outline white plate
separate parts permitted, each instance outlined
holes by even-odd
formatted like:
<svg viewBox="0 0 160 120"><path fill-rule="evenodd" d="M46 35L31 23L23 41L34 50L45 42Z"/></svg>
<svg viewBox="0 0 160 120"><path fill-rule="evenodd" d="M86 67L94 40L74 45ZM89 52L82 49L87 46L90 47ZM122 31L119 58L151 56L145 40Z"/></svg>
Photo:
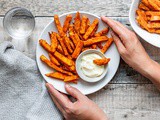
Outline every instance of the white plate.
<svg viewBox="0 0 160 120"><path fill-rule="evenodd" d="M116 47L115 44L112 44L108 51L105 53L106 57L111 58L111 60L108 69L107 75L101 81L94 83L88 83L82 80L79 80L77 84L70 83L71 86L75 87L81 91L85 95L93 93L99 90L105 86L111 80L115 74L118 68L120 60L120 57ZM39 69L42 75L46 81L50 83L58 90L64 93L67 93L64 88L64 85L65 83L59 80L51 78L45 76L46 73L49 73L53 71L54 70L48 67L43 63L40 61L40 57L42 54L49 58L48 55L48 53L40 46L38 42L37 43L36 58ZM50 39L48 35L48 32L54 31L57 32L56 28L54 24L54 23L53 19L44 29L42 32L42 33L39 38L40 39L44 39L49 43L50 43ZM96 18L100 19L99 20L99 26L98 31L101 30L107 26L105 23L103 23L99 17L90 13L80 11L81 15L83 14L87 16L90 20L91 22ZM60 16L60 22L63 23L67 14L72 14L73 18L75 17L76 11L74 12L72 12L64 14Z"/></svg>
<svg viewBox="0 0 160 120"><path fill-rule="evenodd" d="M140 0L133 0L133 1L130 8L129 16L129 20L132 27L137 34L146 41L151 44L155 46L160 48L160 35L152 33L150 33L143 29L139 26L136 20L136 11L138 8L138 7Z"/></svg>

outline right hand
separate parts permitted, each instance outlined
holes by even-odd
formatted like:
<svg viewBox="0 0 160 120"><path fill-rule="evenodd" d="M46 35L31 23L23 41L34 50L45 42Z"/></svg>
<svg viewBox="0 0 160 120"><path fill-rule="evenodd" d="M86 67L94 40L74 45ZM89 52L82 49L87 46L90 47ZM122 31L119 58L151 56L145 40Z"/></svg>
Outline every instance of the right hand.
<svg viewBox="0 0 160 120"><path fill-rule="evenodd" d="M110 19L106 17L101 17L101 18L104 22L108 24L108 26L112 29L111 34L113 38L119 52L123 60L131 67L137 71L144 75L147 71L145 71L149 69L148 66L152 61L148 55L140 42L137 37L135 33L128 29L120 23L116 21Z"/></svg>

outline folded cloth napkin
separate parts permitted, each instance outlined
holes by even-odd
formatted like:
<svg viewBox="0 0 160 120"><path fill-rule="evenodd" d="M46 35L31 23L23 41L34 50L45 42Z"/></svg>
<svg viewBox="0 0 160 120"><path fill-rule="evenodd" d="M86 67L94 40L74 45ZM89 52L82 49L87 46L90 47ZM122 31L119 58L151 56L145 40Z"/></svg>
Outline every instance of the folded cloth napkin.
<svg viewBox="0 0 160 120"><path fill-rule="evenodd" d="M45 87L45 83L38 70L35 61L22 54L22 53L14 49L14 48L11 43L7 42L4 42L0 44L0 120L61 120L63 119L60 113L57 109L54 104L51 100Z"/></svg>

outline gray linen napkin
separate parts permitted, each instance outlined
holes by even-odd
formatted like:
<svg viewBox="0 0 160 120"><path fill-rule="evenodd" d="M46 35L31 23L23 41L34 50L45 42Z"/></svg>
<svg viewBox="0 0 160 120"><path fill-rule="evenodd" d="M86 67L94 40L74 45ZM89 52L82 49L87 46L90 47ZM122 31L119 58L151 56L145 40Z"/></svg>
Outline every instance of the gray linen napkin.
<svg viewBox="0 0 160 120"><path fill-rule="evenodd" d="M45 83L38 70L35 61L22 54L22 53L14 49L14 47L8 42L4 42L0 44L0 120L62 120L62 117L60 113L55 106L51 100L45 87Z"/></svg>

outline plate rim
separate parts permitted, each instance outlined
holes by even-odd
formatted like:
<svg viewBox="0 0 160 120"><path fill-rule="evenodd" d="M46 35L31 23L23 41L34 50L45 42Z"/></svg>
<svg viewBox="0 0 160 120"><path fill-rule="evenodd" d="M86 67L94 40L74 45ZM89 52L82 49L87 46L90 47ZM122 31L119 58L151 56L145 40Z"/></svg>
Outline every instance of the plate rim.
<svg viewBox="0 0 160 120"><path fill-rule="evenodd" d="M38 39L36 43L37 43L36 48L36 61L38 69L42 76L45 81L47 82L47 81L44 76L41 72L40 67L39 69L39 64L38 60L39 58L38 53L38 49L39 39L41 39L41 37L44 32L49 25L53 22L54 22L54 17L43 29L40 35L39 35ZM84 93L84 95L87 95L92 94L100 90L104 87L113 79L117 72L120 65L120 55L118 51L118 56L117 57L118 61L116 69L113 76L111 78L108 82L105 83L107 84L102 85L100 88L100 89L93 90L92 92ZM88 14L97 18L100 19L100 17L96 15L89 12L81 11L70 11L72 12L67 12L60 15L59 14L59 18L65 15L71 14L75 14L77 12L84 14ZM63 91L60 90L56 88L55 89L57 90L61 92ZM64 93L70 95L66 92L63 92ZM116 48L116 45L115 46Z"/></svg>

